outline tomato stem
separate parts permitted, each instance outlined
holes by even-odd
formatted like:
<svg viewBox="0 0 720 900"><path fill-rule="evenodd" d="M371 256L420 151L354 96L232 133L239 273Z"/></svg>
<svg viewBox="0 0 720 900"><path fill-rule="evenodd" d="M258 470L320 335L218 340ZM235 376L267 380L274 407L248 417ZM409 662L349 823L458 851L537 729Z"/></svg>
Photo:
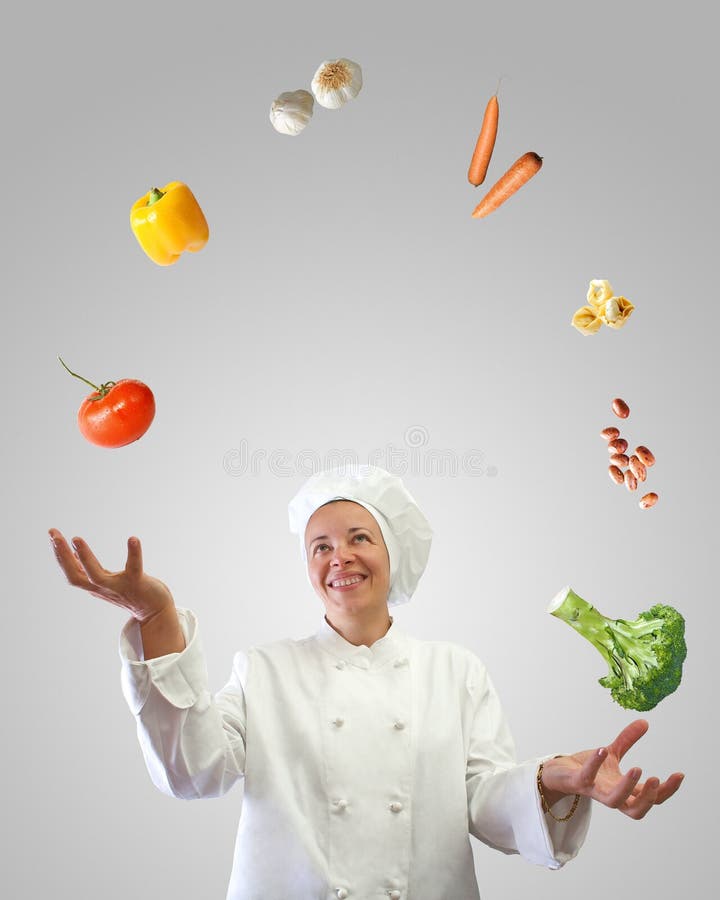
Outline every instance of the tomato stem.
<svg viewBox="0 0 720 900"><path fill-rule="evenodd" d="M57 357L63 366L70 374L84 382L95 389L99 396L98 397L90 398L94 401L101 399L109 392L110 388L116 384L116 382L112 381L104 383L100 386L98 386L81 376L71 371L59 356Z"/></svg>
<svg viewBox="0 0 720 900"><path fill-rule="evenodd" d="M147 204L149 206L160 200L165 194L157 188L153 188L149 193Z"/></svg>

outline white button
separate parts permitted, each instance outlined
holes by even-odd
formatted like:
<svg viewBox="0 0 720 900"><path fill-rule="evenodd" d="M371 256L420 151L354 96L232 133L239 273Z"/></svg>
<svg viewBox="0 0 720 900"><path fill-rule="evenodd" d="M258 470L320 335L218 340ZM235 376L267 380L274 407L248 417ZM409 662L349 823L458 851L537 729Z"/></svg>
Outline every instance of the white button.
<svg viewBox="0 0 720 900"><path fill-rule="evenodd" d="M399 658L394 662L394 666L396 667L400 667L405 665L409 662L407 658Z"/></svg>
<svg viewBox="0 0 720 900"><path fill-rule="evenodd" d="M341 727L344 723L344 719L340 717L336 717L332 722L332 724L336 727Z"/></svg>
<svg viewBox="0 0 720 900"><path fill-rule="evenodd" d="M358 659L356 665L360 668L366 670L370 669L370 662L366 659Z"/></svg>
<svg viewBox="0 0 720 900"><path fill-rule="evenodd" d="M346 800L342 799L336 799L332 801L334 805L338 811L344 811L348 805Z"/></svg>
<svg viewBox="0 0 720 900"><path fill-rule="evenodd" d="M402 811L403 807L402 803L398 802L393 802L389 805L389 809L394 813L398 813Z"/></svg>
<svg viewBox="0 0 720 900"><path fill-rule="evenodd" d="M394 724L394 728L397 730L403 730L405 727L405 723L401 720L397 720Z"/></svg>
<svg viewBox="0 0 720 900"><path fill-rule="evenodd" d="M336 891L336 895L339 899L340 900L346 900L344 899L348 897L348 892L346 889L342 888L337 888Z"/></svg>
<svg viewBox="0 0 720 900"><path fill-rule="evenodd" d="M388 896L393 900L400 900L401 896L401 894L399 890L392 890L388 892Z"/></svg>
<svg viewBox="0 0 720 900"><path fill-rule="evenodd" d="M343 660L339 660L336 664L336 668L340 670L344 669L346 666L346 662Z"/></svg>

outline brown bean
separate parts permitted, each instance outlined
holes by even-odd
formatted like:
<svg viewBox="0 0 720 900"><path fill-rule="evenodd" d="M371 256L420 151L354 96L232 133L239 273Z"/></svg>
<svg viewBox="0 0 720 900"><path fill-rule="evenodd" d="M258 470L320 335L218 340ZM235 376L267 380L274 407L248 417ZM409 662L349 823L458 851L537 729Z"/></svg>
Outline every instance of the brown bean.
<svg viewBox="0 0 720 900"><path fill-rule="evenodd" d="M617 453L624 454L628 447L628 441L622 438L617 438L608 442L608 450L612 453Z"/></svg>
<svg viewBox="0 0 720 900"><path fill-rule="evenodd" d="M659 498L657 493L651 492L643 496L639 502L639 506L643 509L649 508L655 505Z"/></svg>
<svg viewBox="0 0 720 900"><path fill-rule="evenodd" d="M651 467L655 462L655 458L651 451L646 447L641 445L635 448L635 452L643 464L647 467Z"/></svg>
<svg viewBox="0 0 720 900"><path fill-rule="evenodd" d="M630 469L639 481L644 482L647 476L647 472L646 467L634 453L629 458L629 465Z"/></svg>
<svg viewBox="0 0 720 900"><path fill-rule="evenodd" d="M624 481L626 486L628 490L633 491L637 490L637 481L636 477L630 469L627 469L624 474Z"/></svg>
<svg viewBox="0 0 720 900"><path fill-rule="evenodd" d="M612 409L616 416L624 419L628 417L630 413L629 407L625 401L620 398L615 398L612 402Z"/></svg>
<svg viewBox="0 0 720 900"><path fill-rule="evenodd" d="M626 468L629 463L629 459L627 455L622 453L617 453L610 456L610 462L615 465L621 468Z"/></svg>
<svg viewBox="0 0 720 900"><path fill-rule="evenodd" d="M614 482L618 484L622 484L624 480L623 472L615 465L610 465L608 468L609 475Z"/></svg>
<svg viewBox="0 0 720 900"><path fill-rule="evenodd" d="M608 427L602 430L600 434L607 441L615 439L619 437L620 433L619 429L613 426L614 427Z"/></svg>

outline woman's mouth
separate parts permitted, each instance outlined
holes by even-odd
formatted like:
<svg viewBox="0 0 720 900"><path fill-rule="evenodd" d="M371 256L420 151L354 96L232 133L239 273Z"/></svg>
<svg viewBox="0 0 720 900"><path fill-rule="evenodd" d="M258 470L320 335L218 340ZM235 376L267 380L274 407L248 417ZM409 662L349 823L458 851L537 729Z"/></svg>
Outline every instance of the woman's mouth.
<svg viewBox="0 0 720 900"><path fill-rule="evenodd" d="M344 591L348 591L355 588L364 581L367 576L361 575L352 575L342 578L338 578L330 582L330 587L335 590Z"/></svg>

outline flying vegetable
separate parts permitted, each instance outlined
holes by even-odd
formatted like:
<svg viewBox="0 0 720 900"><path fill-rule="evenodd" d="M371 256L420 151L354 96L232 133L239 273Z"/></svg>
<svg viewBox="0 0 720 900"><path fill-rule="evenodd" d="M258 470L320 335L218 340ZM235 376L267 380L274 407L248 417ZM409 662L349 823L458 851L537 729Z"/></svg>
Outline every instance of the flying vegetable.
<svg viewBox="0 0 720 900"><path fill-rule="evenodd" d="M130 216L131 227L143 251L158 265L167 266L175 263L184 251L196 252L203 248L209 239L209 227L201 208L188 186L180 182L170 182L161 189L155 188L138 199L132 206Z"/></svg>
<svg viewBox="0 0 720 900"><path fill-rule="evenodd" d="M643 612L633 621L607 618L567 586L557 594L548 608L548 612L566 622L596 647L608 664L610 673L598 680L602 686L609 689L614 700L624 708L642 711L650 710L679 686L682 676L682 666L687 654L684 632L685 621L682 615L671 606L658 604Z"/></svg>
<svg viewBox="0 0 720 900"><path fill-rule="evenodd" d="M79 409L77 419L80 432L90 443L107 448L118 448L138 440L148 430L155 416L155 406L154 395L148 386L136 379L123 379L96 385L70 370L59 356L58 358L64 368L72 375L94 388L94 392L86 397Z"/></svg>

